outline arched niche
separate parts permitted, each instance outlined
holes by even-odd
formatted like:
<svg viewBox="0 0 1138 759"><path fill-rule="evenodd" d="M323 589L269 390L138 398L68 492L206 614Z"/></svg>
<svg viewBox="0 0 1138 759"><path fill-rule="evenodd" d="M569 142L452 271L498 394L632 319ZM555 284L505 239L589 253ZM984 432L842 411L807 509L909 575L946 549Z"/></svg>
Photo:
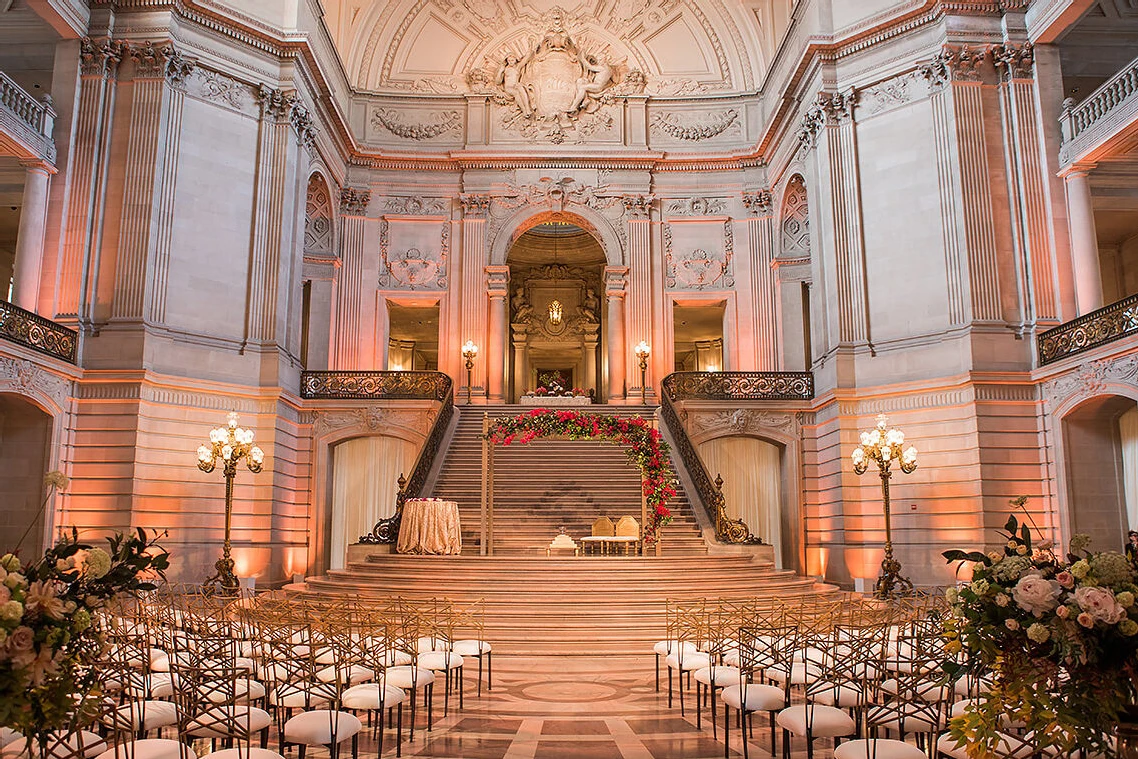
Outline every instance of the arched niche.
<svg viewBox="0 0 1138 759"><path fill-rule="evenodd" d="M811 296L812 272L809 204L806 183L801 173L795 173L786 182L781 196L776 234L776 266L781 317L782 367L787 370L810 370L813 360L812 333L812 318L813 306Z"/></svg>
<svg viewBox="0 0 1138 759"><path fill-rule="evenodd" d="M489 261L490 265L506 265L511 248L520 236L537 225L557 221L562 221L574 224L589 232L599 243L604 253L607 266L623 266L625 261L624 246L611 221L603 215L586 206L573 205L569 210L558 211L535 205L527 205L519 208L492 228L491 232Z"/></svg>
<svg viewBox="0 0 1138 759"><path fill-rule="evenodd" d="M306 192L304 239L304 252L306 256L333 257L335 252L334 235L335 229L331 187L321 172L313 172L309 177Z"/></svg>
<svg viewBox="0 0 1138 759"><path fill-rule="evenodd" d="M5 494L0 501L0 529L7 537L2 551L14 551L19 543L19 554L25 561L39 555L51 539L55 520L55 509L44 501L52 495L45 483L45 475L57 465L54 442L57 438L54 416L28 396L0 391L0 493Z"/></svg>

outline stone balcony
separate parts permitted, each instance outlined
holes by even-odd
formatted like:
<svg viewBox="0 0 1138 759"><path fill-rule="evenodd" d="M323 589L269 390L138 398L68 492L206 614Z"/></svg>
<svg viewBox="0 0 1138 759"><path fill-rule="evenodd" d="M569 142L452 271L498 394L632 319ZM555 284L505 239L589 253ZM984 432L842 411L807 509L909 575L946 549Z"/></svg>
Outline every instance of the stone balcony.
<svg viewBox="0 0 1138 759"><path fill-rule="evenodd" d="M1061 118L1062 144L1059 158L1064 167L1098 159L1138 130L1138 59L1137 57L1078 104L1072 98L1065 101Z"/></svg>
<svg viewBox="0 0 1138 759"><path fill-rule="evenodd" d="M24 159L39 160L55 165L56 149L52 135L56 113L52 107L50 97L45 95L42 101L36 99L5 74L0 71L0 152L12 154Z"/></svg>

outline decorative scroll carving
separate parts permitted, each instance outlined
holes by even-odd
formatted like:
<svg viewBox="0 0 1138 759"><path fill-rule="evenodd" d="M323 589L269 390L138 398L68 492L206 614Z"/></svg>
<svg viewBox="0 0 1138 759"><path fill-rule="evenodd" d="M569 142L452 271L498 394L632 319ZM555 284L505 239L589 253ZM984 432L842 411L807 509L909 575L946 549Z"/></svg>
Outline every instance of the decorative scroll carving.
<svg viewBox="0 0 1138 759"><path fill-rule="evenodd" d="M101 76L107 78L112 78L116 75L118 67L127 48L123 42L107 39L94 41L87 37L83 37L80 41L80 68L82 76Z"/></svg>
<svg viewBox="0 0 1138 759"><path fill-rule="evenodd" d="M485 216L490 210L492 199L490 195L462 194L459 199L463 210L463 215L469 217L476 217Z"/></svg>
<svg viewBox="0 0 1138 759"><path fill-rule="evenodd" d="M134 76L142 78L163 78L175 87L183 87L187 79L196 67L196 61L181 55L171 43L158 48L151 42L147 41L141 45L130 45L129 54L136 67Z"/></svg>
<svg viewBox="0 0 1138 759"><path fill-rule="evenodd" d="M733 257L733 223L729 218L723 224L723 245L721 250L708 250L704 248L688 248L676 253L673 241L672 224L663 224L663 232L666 266L666 287L701 290L714 286L729 288L734 286L732 263Z"/></svg>
<svg viewBox="0 0 1138 759"><path fill-rule="evenodd" d="M1081 353L1138 332L1138 296L1131 296L1113 304L1089 313L1040 334L1037 339L1037 352L1041 366Z"/></svg>
<svg viewBox="0 0 1138 759"><path fill-rule="evenodd" d="M0 299L0 336L36 351L75 364L78 334L74 331Z"/></svg>
<svg viewBox="0 0 1138 759"><path fill-rule="evenodd" d="M340 210L342 214L354 216L365 216L370 202L371 196L370 190L362 188L343 187L340 193Z"/></svg>
<svg viewBox="0 0 1138 759"><path fill-rule="evenodd" d="M294 94L262 84L257 89L254 96L261 109L262 117L280 120L290 118L296 99Z"/></svg>
<svg viewBox="0 0 1138 759"><path fill-rule="evenodd" d="M1034 49L1030 41L1019 44L1009 42L1002 45L994 46L991 51L993 62L997 69L1005 79L1032 79L1034 75Z"/></svg>
<svg viewBox="0 0 1138 759"><path fill-rule="evenodd" d="M623 204L621 197L602 195L606 188L577 183L571 176L561 178L542 178L537 184L513 185L510 189L512 195L495 199L496 203L506 209L514 209L527 205L550 205L552 210L560 212L566 204L575 203L599 210Z"/></svg>
<svg viewBox="0 0 1138 759"><path fill-rule="evenodd" d="M665 390L675 400L812 400L814 393L813 374L809 372L676 372L665 378Z"/></svg>
<svg viewBox="0 0 1138 759"><path fill-rule="evenodd" d="M449 208L449 199L439 198L400 197L387 198L384 204L385 210L404 215L442 215L447 213Z"/></svg>
<svg viewBox="0 0 1138 759"><path fill-rule="evenodd" d="M745 209L750 213L756 215L770 215L773 210L773 200L771 192L765 188L756 192L744 192L742 195L742 202Z"/></svg>
<svg viewBox="0 0 1138 759"><path fill-rule="evenodd" d="M452 382L449 376L438 372L415 371L304 371L301 378L301 397L307 399L420 399L445 401L451 397Z"/></svg>
<svg viewBox="0 0 1138 759"><path fill-rule="evenodd" d="M981 82L984 62L991 56L991 48L985 47L975 50L967 45L958 46L945 45L942 50L932 61L918 66L917 74L925 78L931 88L939 88L952 81Z"/></svg>
<svg viewBox="0 0 1138 759"><path fill-rule="evenodd" d="M390 250L390 223L386 218L381 223L380 238L381 268L379 278L379 285L386 288L397 287L414 290L423 289L436 289L445 290L447 286L447 261L449 254L449 244L450 222L441 223L440 241L437 251L424 250L418 247L401 248L393 253Z"/></svg>
<svg viewBox="0 0 1138 759"><path fill-rule="evenodd" d="M403 121L399 111L388 108L376 108L372 114L372 124L381 127L397 137L419 141L434 139L450 132L458 133L461 123L461 114L458 110L435 112L428 114L426 122L412 124Z"/></svg>
<svg viewBox="0 0 1138 759"><path fill-rule="evenodd" d="M667 206L667 213L671 215L688 216L699 216L721 214L726 211L726 200L715 198L694 197L674 201Z"/></svg>
<svg viewBox="0 0 1138 759"><path fill-rule="evenodd" d="M394 427L400 427L425 433L431 419L419 411L399 410L374 406L344 411L335 411L327 412L319 410L315 412L314 426L318 435L323 435L336 430L361 427L373 431L385 430Z"/></svg>
<svg viewBox="0 0 1138 759"><path fill-rule="evenodd" d="M797 414L754 409L736 409L729 411L716 411L687 414L686 422L698 439L717 437L723 435L750 435L757 436L766 431L774 431L793 437L798 435ZM730 395L736 392L740 395L748 395L754 388L753 379L744 379L734 383L729 381L725 394Z"/></svg>
<svg viewBox="0 0 1138 759"><path fill-rule="evenodd" d="M1068 400L1076 396L1086 398L1102 393L1110 385L1127 385L1138 388L1138 354L1131 354L1120 358L1110 358L1079 365L1075 370L1045 382L1042 386L1043 395L1053 411L1066 404Z"/></svg>
<svg viewBox="0 0 1138 759"><path fill-rule="evenodd" d="M733 108L716 113L708 113L684 120L678 113L657 113L652 120L653 127L676 139L687 141L699 141L711 139L720 135L739 121L739 111Z"/></svg>
<svg viewBox="0 0 1138 759"><path fill-rule="evenodd" d="M634 196L622 196L621 201L627 215L630 219L649 219L653 200L652 196L636 195Z"/></svg>
<svg viewBox="0 0 1138 759"><path fill-rule="evenodd" d="M722 494L723 481L721 476L717 474L714 485L716 491L715 498L715 522L716 536L719 541L727 544L762 545L764 541L751 533L747 524L741 519L732 519L727 511L725 498Z"/></svg>
<svg viewBox="0 0 1138 759"><path fill-rule="evenodd" d="M252 89L247 85L218 72L197 66L185 83L188 93L201 99L219 104L245 113L253 106Z"/></svg>
<svg viewBox="0 0 1138 759"><path fill-rule="evenodd" d="M918 96L916 83L921 74L914 71L858 91L858 113L872 116L911 102Z"/></svg>
<svg viewBox="0 0 1138 759"><path fill-rule="evenodd" d="M819 92L815 104L811 106L803 116L802 123L798 136L800 142L810 148L816 147L818 134L824 126L834 126L851 119L853 115L853 109L857 101L857 93L852 90L840 93Z"/></svg>

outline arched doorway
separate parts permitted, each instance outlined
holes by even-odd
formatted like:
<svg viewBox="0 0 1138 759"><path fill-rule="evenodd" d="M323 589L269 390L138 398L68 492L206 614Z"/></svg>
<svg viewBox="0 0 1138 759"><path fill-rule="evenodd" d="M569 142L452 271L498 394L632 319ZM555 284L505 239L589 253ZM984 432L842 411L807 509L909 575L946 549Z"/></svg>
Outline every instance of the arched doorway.
<svg viewBox="0 0 1138 759"><path fill-rule="evenodd" d="M1092 550L1122 550L1128 529L1138 529L1138 406L1133 399L1115 395L1095 397L1079 405L1062 419L1064 462L1070 534L1083 533L1090 536Z"/></svg>
<svg viewBox="0 0 1138 759"><path fill-rule="evenodd" d="M602 246L589 231L568 218L555 216L532 227L519 236L508 251L507 263L510 268L511 289L509 306L511 347L509 359L510 399L515 403L525 392L556 382L563 387L591 390L599 401L605 397L606 386L601 373L602 327L601 292L606 257Z"/></svg>
<svg viewBox="0 0 1138 759"><path fill-rule="evenodd" d="M39 554L45 546L46 532L49 524L48 509L44 509L44 479L49 461L52 432L52 417L24 398L11 394L0 394L0 493L5 494L0 500L0 526L6 538L0 546L0 553L13 550L23 534L28 531L20 550L21 557L26 560Z"/></svg>

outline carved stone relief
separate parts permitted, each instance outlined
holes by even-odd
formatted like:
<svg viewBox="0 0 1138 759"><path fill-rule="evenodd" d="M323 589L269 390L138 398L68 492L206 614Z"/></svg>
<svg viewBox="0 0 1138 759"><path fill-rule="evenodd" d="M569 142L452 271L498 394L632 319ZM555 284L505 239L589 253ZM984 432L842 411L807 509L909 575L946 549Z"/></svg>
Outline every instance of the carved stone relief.
<svg viewBox="0 0 1138 759"><path fill-rule="evenodd" d="M425 436L433 424L436 411L432 410L428 412L405 410L396 410L373 406L343 411L315 411L313 424L317 436L323 436L340 429L362 427L372 431L377 431L398 427L417 432Z"/></svg>
<svg viewBox="0 0 1138 759"><path fill-rule="evenodd" d="M667 205L666 213L673 216L700 216L720 214L725 213L727 205L725 200L717 198L695 197L673 201Z"/></svg>
<svg viewBox="0 0 1138 759"><path fill-rule="evenodd" d="M755 192L744 192L742 195L742 202L745 209L750 213L756 215L770 215L773 210L773 200L771 192L766 189Z"/></svg>
<svg viewBox="0 0 1138 759"><path fill-rule="evenodd" d="M425 221L383 218L380 228L380 250L381 256L379 282L380 288L403 290L445 290L447 286L447 262L449 255L450 221Z"/></svg>
<svg viewBox="0 0 1138 759"><path fill-rule="evenodd" d="M363 188L343 187L340 193L340 210L342 214L354 216L365 216L370 203L371 195L370 190Z"/></svg>
<svg viewBox="0 0 1138 759"><path fill-rule="evenodd" d="M372 111L371 122L373 127L384 130L397 137L408 140L423 141L446 136L460 139L462 119L461 114L458 110L438 111L425 114L422 121L411 121L401 112L393 108L377 107Z"/></svg>
<svg viewBox="0 0 1138 759"><path fill-rule="evenodd" d="M163 78L173 87L180 88L184 86L186 79L196 67L196 61L180 54L172 44L167 44L157 47L149 40L141 44L129 44L129 55L135 65L135 78Z"/></svg>
<svg viewBox="0 0 1138 759"><path fill-rule="evenodd" d="M691 436L702 441L730 435L762 436L774 432L784 436L799 438L800 428L797 414L753 409L737 409L729 411L690 412L686 414L685 423L691 431Z"/></svg>
<svg viewBox="0 0 1138 759"><path fill-rule="evenodd" d="M447 214L449 210L449 200L444 198L425 198L412 196L410 197L395 197L385 198L383 206L385 210L395 214L410 215L440 215Z"/></svg>
<svg viewBox="0 0 1138 759"><path fill-rule="evenodd" d="M1120 358L1105 359L1082 364L1072 371L1045 382L1042 386L1043 396L1052 411L1062 407L1075 397L1089 398L1104 392L1108 385L1115 384L1128 385L1138 390L1138 354L1131 354Z"/></svg>
<svg viewBox="0 0 1138 759"><path fill-rule="evenodd" d="M662 227L666 262L666 287L674 289L702 290L709 289L722 289L734 287L733 267L733 223L729 218L720 224L716 222L692 222L680 224L665 223ZM722 230L722 241L713 241L710 228L713 224Z"/></svg>
<svg viewBox="0 0 1138 759"><path fill-rule="evenodd" d="M655 114L651 121L652 132L683 141L698 141L709 140L725 134L742 135L742 126L738 109L731 108L723 111L701 113L694 115L686 113L665 112Z"/></svg>
<svg viewBox="0 0 1138 759"><path fill-rule="evenodd" d="M188 96L252 116L257 114L257 105L253 95L253 90L249 85L217 72L197 66L186 80L185 89Z"/></svg>
<svg viewBox="0 0 1138 759"><path fill-rule="evenodd" d="M60 409L66 409L72 382L42 369L31 362L14 358L0 357L0 388L22 395L38 395L51 399Z"/></svg>
<svg viewBox="0 0 1138 759"><path fill-rule="evenodd" d="M610 222L612 230L619 238L622 246L627 245L626 210L623 197L619 195L606 195L607 187L583 184L570 177L549 177L530 184L518 185L511 182L507 184L505 193L491 197L488 209L489 222L488 240L495 239L502 226L517 209L528 206L538 210L549 210L556 212L571 210L573 206L583 206L598 212Z"/></svg>
<svg viewBox="0 0 1138 759"><path fill-rule="evenodd" d="M306 208L304 242L304 250L306 254L311 253L327 256L333 255L332 209L330 193L327 184L319 175L314 174L309 181L306 196Z"/></svg>
<svg viewBox="0 0 1138 759"><path fill-rule="evenodd" d="M816 102L804 113L798 135L800 143L811 149L816 147L818 137L823 127L837 125L852 119L854 107L857 101L857 93L851 90L846 92L836 93L823 91L818 93Z"/></svg>

